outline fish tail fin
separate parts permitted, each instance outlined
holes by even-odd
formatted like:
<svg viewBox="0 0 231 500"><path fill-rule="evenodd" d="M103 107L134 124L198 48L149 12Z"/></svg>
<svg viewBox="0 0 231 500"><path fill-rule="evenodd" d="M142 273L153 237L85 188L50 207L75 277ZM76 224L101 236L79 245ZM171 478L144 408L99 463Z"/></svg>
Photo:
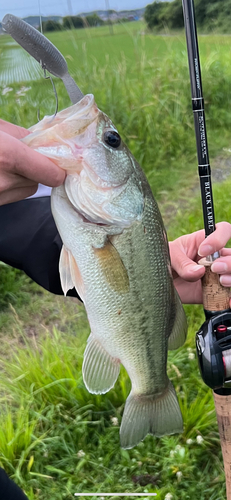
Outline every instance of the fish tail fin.
<svg viewBox="0 0 231 500"><path fill-rule="evenodd" d="M155 395L135 395L131 392L127 399L120 429L120 439L122 448L132 448L145 438L146 434L152 434L156 436L161 436L167 434L181 433L183 429L183 422L181 413L175 390L169 379L168 385L164 393L158 397Z"/></svg>

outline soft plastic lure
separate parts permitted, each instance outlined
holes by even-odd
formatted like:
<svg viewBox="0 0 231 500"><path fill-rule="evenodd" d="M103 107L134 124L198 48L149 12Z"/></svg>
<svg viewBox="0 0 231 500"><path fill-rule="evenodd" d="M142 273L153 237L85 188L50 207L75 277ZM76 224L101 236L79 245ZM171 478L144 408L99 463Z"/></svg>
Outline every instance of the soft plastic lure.
<svg viewBox="0 0 231 500"><path fill-rule="evenodd" d="M46 37L24 21L11 14L6 14L2 21L2 26L5 31L34 58L41 64L42 68L46 70L53 75L62 79L69 96L73 104L74 104L81 100L83 96L83 94L69 73L66 60L60 52Z"/></svg>

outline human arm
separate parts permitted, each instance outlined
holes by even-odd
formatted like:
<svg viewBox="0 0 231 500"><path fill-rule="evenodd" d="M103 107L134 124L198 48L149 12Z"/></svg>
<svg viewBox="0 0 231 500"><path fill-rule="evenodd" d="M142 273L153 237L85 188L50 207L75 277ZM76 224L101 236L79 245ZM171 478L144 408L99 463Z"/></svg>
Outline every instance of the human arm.
<svg viewBox="0 0 231 500"><path fill-rule="evenodd" d="M39 182L54 187L62 184L65 178L65 173L51 161L23 144L19 139L26 136L29 132L25 129L4 121L0 119L0 252L0 260L11 266L22 270L32 279L47 290L56 294L63 294L59 276L59 258L62 245L51 211L49 196L25 199L35 193ZM69 295L77 296L76 292L72 290Z"/></svg>
<svg viewBox="0 0 231 500"><path fill-rule="evenodd" d="M221 222L216 225L216 230L205 239L204 229L191 234L185 235L169 243L170 252L174 283L183 303L191 303L202 304L202 290L201 279L205 272L205 267L197 264L200 258L211 254L219 250L221 257L214 262L211 267L212 271L220 274L220 281L223 286L231 287L231 248L224 248L231 236L231 225L227 222Z"/></svg>
<svg viewBox="0 0 231 500"><path fill-rule="evenodd" d="M59 274L59 259L62 246L62 242L55 224L51 211L49 196L31 198L17 202L0 206L0 260L11 266L23 271L34 281L47 290L57 295L63 295ZM78 297L74 288L67 295Z"/></svg>
<svg viewBox="0 0 231 500"><path fill-rule="evenodd" d="M0 484L1 498L4 500L4 499L13 500L11 499L18 500L28 500L28 498L19 487L19 486L15 484L1 467L0 468Z"/></svg>

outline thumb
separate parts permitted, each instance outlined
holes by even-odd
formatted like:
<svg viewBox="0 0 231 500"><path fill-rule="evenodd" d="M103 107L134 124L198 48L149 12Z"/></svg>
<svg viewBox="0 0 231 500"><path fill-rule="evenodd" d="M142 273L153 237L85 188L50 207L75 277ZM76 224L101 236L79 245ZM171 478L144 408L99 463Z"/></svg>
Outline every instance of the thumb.
<svg viewBox="0 0 231 500"><path fill-rule="evenodd" d="M196 262L192 260L186 255L184 247L177 244L173 244L176 242L170 242L169 247L170 248L171 264L173 269L178 276L187 281L193 282L197 281L202 278L205 272L205 267L196 263Z"/></svg>

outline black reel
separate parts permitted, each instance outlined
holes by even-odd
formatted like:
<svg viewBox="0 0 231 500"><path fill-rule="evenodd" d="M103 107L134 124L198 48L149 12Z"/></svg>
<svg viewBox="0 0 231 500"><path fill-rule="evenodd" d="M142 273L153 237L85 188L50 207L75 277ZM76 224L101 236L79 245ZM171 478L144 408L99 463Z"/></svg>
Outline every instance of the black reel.
<svg viewBox="0 0 231 500"><path fill-rule="evenodd" d="M223 311L223 312L206 320L196 335L196 345L201 375L206 385L213 389L231 389L231 311L229 312Z"/></svg>

